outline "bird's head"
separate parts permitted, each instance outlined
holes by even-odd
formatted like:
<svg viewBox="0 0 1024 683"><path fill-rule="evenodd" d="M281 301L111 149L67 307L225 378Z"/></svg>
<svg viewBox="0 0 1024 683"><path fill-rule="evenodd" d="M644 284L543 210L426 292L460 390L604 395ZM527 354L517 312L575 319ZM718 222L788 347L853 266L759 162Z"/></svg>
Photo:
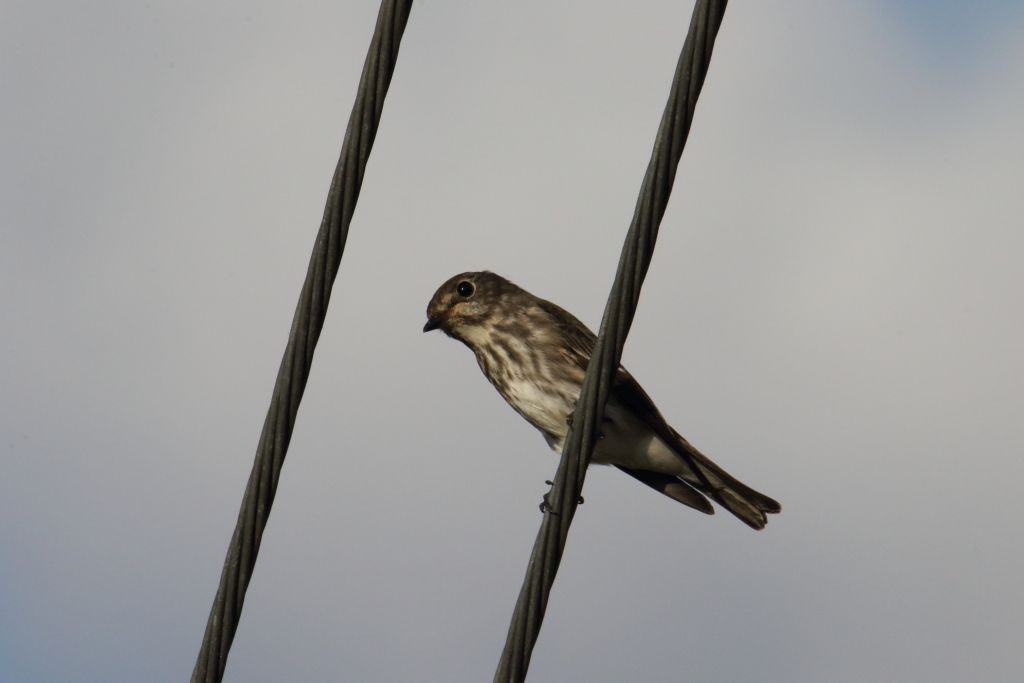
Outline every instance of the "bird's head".
<svg viewBox="0 0 1024 683"><path fill-rule="evenodd" d="M462 273L451 278L437 289L427 307L427 322L423 329L425 333L439 328L448 335L466 341L470 329L484 325L494 317L501 314L500 309L509 297L522 293L521 289L504 278L488 271Z"/></svg>

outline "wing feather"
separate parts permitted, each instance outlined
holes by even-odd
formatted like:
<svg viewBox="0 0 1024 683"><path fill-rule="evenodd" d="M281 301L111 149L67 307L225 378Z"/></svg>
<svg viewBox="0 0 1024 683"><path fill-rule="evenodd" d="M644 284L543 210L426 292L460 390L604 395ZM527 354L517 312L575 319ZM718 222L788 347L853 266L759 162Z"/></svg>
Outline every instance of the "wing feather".
<svg viewBox="0 0 1024 683"><path fill-rule="evenodd" d="M682 459L695 474L693 480L682 480L657 473L618 467L623 471L664 494L697 509L706 511L686 490L703 499L693 488L707 495L728 509L754 529L763 528L767 521L764 513L778 513L781 509L779 503L741 483L701 453L671 427L660 413L651 399L627 370L620 365L612 391L613 397L627 406L651 428L658 437ZM567 358L585 373L596 342L596 336L589 328L567 311L549 301L539 300L540 306L556 324L560 332ZM678 483L674 484L662 477L668 477Z"/></svg>

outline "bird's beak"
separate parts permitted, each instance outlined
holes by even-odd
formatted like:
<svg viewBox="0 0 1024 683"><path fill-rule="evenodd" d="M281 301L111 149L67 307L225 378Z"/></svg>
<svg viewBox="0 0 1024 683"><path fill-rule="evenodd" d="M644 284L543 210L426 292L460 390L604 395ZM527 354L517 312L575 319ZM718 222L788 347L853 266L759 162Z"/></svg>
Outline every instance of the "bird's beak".
<svg viewBox="0 0 1024 683"><path fill-rule="evenodd" d="M446 320L451 310L447 311L430 316L423 328L424 333L440 328L441 326Z"/></svg>

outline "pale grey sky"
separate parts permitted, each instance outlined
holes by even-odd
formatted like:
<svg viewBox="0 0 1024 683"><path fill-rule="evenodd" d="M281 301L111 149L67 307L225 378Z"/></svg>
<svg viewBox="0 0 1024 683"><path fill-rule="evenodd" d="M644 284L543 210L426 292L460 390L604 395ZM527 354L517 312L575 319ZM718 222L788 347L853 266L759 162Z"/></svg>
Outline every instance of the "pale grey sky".
<svg viewBox="0 0 1024 683"><path fill-rule="evenodd" d="M1024 511L1024 361L1024 14L1019 3L842 2L732 3L728 9L624 360L677 429L737 477L781 501L784 511L757 533L725 513L705 518L609 469L591 471L532 665L530 681L1013 682L1024 676ZM194 663L375 19L377 3L72 3L0 2L0 680L15 683L185 681ZM324 331L229 665L226 681L481 681L492 677L540 517L536 507L557 462L539 435L502 402L461 344L421 332L427 300L440 283L461 270L490 268L597 326L691 11L690 3L421 2L415 3Z"/></svg>

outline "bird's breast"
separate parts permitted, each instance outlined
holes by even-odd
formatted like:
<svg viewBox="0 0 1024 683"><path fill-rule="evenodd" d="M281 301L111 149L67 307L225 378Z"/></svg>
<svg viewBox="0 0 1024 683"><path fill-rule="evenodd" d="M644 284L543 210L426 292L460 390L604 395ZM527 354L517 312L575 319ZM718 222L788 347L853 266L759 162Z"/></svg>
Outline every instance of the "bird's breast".
<svg viewBox="0 0 1024 683"><path fill-rule="evenodd" d="M566 417L572 413L580 391L582 371L575 368L570 372L563 368L564 363L544 339L524 339L522 335L504 333L500 328L480 326L465 341L474 351L482 371L506 401L524 418L543 433L553 447L563 439L567 431Z"/></svg>
<svg viewBox="0 0 1024 683"><path fill-rule="evenodd" d="M572 414L581 386L572 383L555 381L545 378L539 380L520 378L511 379L503 390L499 390L510 405L531 424L544 433L550 444L554 447L553 441L561 443L568 431L567 417Z"/></svg>

